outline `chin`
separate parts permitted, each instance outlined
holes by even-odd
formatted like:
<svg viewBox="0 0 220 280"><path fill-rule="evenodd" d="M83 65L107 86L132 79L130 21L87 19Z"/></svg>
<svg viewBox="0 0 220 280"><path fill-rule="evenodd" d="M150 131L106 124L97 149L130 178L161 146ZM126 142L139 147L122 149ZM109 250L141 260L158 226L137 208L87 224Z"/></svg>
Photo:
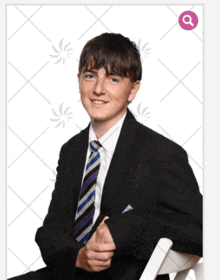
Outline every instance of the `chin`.
<svg viewBox="0 0 220 280"><path fill-rule="evenodd" d="M88 110L87 113L89 114L90 118L95 119L93 120L101 121L107 119L107 117L104 113L103 115L103 112L95 112L91 110L92 111Z"/></svg>
<svg viewBox="0 0 220 280"><path fill-rule="evenodd" d="M99 116L95 115L96 116L90 116L93 120L101 122L109 120L108 119L108 118L103 116Z"/></svg>

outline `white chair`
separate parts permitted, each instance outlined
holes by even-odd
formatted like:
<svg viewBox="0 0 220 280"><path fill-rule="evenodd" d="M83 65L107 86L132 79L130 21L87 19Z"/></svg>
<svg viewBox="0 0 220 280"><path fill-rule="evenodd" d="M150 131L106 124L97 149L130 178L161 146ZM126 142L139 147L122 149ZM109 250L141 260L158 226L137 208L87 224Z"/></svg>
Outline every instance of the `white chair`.
<svg viewBox="0 0 220 280"><path fill-rule="evenodd" d="M139 280L152 280L156 279L157 275L174 273L177 272L176 276L175 276L174 280L185 280L191 268L194 270L196 279L199 280L203 280L203 263L198 263L200 257L194 255L186 254L178 252L171 250L173 243L170 239L165 238L161 238L157 244Z"/></svg>

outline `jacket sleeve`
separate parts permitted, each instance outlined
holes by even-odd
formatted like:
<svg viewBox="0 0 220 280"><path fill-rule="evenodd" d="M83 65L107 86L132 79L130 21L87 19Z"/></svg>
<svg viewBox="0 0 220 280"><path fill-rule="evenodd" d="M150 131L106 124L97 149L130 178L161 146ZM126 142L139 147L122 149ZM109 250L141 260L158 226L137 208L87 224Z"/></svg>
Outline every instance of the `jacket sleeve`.
<svg viewBox="0 0 220 280"><path fill-rule="evenodd" d="M58 163L57 171L57 175L56 179L55 188L52 194L52 199L49 206L48 213L43 223L43 226L38 229L36 235L35 240L39 247L44 261L47 265L51 265L57 267L74 268L77 256L79 249L84 246L78 242L77 242L73 236L73 228L74 218L72 213L71 208L73 209L73 205L71 205L71 200L67 197L70 195L70 191L65 187L68 179L68 174L65 168L65 143L60 151L60 155Z"/></svg>
<svg viewBox="0 0 220 280"><path fill-rule="evenodd" d="M125 213L109 219L105 221L109 228L116 246L116 252L118 256L125 255L132 255L138 259L143 260L149 259L159 239L163 237L169 238L173 241L173 245L172 249L181 252L202 256L202 197L197 183L195 177L189 164L186 152L180 147L176 152L172 152L166 157L159 161L155 162L152 168L152 178L154 186L156 189L156 210L149 213L142 213L138 212L134 209Z"/></svg>

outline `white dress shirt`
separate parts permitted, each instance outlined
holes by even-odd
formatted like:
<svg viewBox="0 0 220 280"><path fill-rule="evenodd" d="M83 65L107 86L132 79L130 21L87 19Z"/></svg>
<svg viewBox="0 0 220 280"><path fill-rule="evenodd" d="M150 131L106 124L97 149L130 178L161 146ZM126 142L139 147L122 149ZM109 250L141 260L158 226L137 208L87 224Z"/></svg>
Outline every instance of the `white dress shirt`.
<svg viewBox="0 0 220 280"><path fill-rule="evenodd" d="M90 122L88 145L86 160L84 169L83 178L84 178L86 164L91 153L90 146L89 148L89 143L92 141L97 140L99 141L102 146L99 150L101 160L99 173L98 174L95 190L95 210L93 220L93 225L100 213L100 209L103 190L103 188L105 180L110 164L121 130L123 122L127 113L127 111L126 111L122 118L112 127L99 139L96 136L92 126Z"/></svg>

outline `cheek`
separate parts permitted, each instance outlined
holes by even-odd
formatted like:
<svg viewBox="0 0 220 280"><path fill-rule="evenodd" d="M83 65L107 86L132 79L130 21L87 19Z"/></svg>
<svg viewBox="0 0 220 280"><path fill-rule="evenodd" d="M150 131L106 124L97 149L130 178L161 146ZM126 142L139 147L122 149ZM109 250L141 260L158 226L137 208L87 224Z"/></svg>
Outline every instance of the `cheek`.
<svg viewBox="0 0 220 280"><path fill-rule="evenodd" d="M89 95L88 91L81 91L80 93L82 102L87 104L91 101L89 99Z"/></svg>
<svg viewBox="0 0 220 280"><path fill-rule="evenodd" d="M92 83L88 83L82 82L79 89L82 96L84 96L89 95L87 94L91 92L93 87Z"/></svg>
<svg viewBox="0 0 220 280"><path fill-rule="evenodd" d="M119 106L122 105L127 102L128 98L128 93L126 92L121 92L118 94L117 95L115 99Z"/></svg>

